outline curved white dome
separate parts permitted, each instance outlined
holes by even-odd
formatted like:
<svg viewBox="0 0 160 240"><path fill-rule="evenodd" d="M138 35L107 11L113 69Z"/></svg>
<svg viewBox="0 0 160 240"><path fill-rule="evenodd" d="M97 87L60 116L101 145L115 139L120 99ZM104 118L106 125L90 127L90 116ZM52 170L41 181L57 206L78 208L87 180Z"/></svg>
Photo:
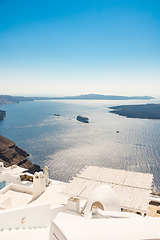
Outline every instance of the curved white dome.
<svg viewBox="0 0 160 240"><path fill-rule="evenodd" d="M95 205L102 209L102 210L109 211L121 211L121 206L118 198L114 191L110 186L106 185L101 185L95 189L91 194L88 201L87 206L84 213L84 217L87 217L92 209L92 206Z"/></svg>

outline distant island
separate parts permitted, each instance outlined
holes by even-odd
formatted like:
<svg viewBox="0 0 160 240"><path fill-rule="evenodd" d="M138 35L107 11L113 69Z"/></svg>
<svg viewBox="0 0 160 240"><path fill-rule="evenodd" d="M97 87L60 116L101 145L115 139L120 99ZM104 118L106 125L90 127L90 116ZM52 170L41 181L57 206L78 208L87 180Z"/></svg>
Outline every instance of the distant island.
<svg viewBox="0 0 160 240"><path fill-rule="evenodd" d="M132 118L149 119L160 119L160 104L145 104L143 105L123 105L119 106L109 107L109 109L113 109L109 112L112 113L127 117L128 118Z"/></svg>
<svg viewBox="0 0 160 240"><path fill-rule="evenodd" d="M147 100L154 99L153 97L149 96L126 96L110 95L92 94L88 94L84 95L73 96L57 97L30 97L18 96L4 95L0 95L0 105L10 104L13 103L17 103L25 101L43 100Z"/></svg>
<svg viewBox="0 0 160 240"><path fill-rule="evenodd" d="M92 94L88 94L84 95L73 96L57 97L30 97L18 96L4 95L0 95L0 105L10 104L13 103L19 103L25 101L44 100L147 100L154 99L153 97L149 96L124 96L110 95ZM0 110L0 120L3 120L5 117L7 112ZM118 114L118 112L110 111L116 113Z"/></svg>
<svg viewBox="0 0 160 240"><path fill-rule="evenodd" d="M35 97L32 99L37 100L46 100L44 99L49 100L49 99L56 100L136 100L134 99L139 100L147 100L154 99L153 97L149 96L126 96L110 95L93 94L86 94L84 95L73 96L57 97L49 98L39 97Z"/></svg>
<svg viewBox="0 0 160 240"><path fill-rule="evenodd" d="M44 100L147 100L154 99L153 97L149 96L126 96L110 95L92 94L86 94L84 95L73 96L57 97L30 97L18 96L4 95L0 95L0 105L15 103L18 103L24 101Z"/></svg>

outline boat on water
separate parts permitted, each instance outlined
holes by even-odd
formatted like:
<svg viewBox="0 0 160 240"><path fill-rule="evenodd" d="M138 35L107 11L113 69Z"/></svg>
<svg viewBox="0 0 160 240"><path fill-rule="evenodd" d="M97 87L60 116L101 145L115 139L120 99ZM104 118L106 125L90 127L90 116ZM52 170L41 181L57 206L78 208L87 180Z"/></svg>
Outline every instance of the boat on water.
<svg viewBox="0 0 160 240"><path fill-rule="evenodd" d="M60 116L60 114L55 113L54 116Z"/></svg>
<svg viewBox="0 0 160 240"><path fill-rule="evenodd" d="M81 115L79 114L76 119L79 121L86 123L89 123L89 118Z"/></svg>
<svg viewBox="0 0 160 240"><path fill-rule="evenodd" d="M85 169L75 178L69 183L60 182L55 180L49 179L48 167L45 167L43 172L37 172L33 174L27 173L25 169L15 165L8 168L4 167L4 163L0 161L0 182L5 182L5 184L1 184L0 195L0 239L3 240L58 240L107 240L124 240L160 239L160 217L150 217L146 216L150 193L150 188L153 177L151 174L134 173L135 178L130 178L133 174L133 172L118 170L90 166ZM151 200L158 204L159 198ZM112 187L110 182L116 182ZM122 187L122 180L126 180ZM106 180L106 174L110 177ZM141 214L136 214L137 211Z"/></svg>

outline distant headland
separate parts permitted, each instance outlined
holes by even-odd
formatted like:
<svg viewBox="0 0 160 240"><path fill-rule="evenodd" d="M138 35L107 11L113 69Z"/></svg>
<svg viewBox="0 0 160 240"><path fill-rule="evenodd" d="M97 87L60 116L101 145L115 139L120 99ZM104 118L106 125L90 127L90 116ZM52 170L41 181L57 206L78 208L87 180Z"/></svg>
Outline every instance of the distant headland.
<svg viewBox="0 0 160 240"><path fill-rule="evenodd" d="M87 94L83 95L73 96L57 97L49 98L37 97L32 99L37 100L43 100L45 99L50 100L48 99L57 100L136 100L134 99L139 100L147 100L154 99L153 97L149 96L126 96L110 95L93 94Z"/></svg>
<svg viewBox="0 0 160 240"><path fill-rule="evenodd" d="M153 97L149 96L126 96L110 95L92 94L87 94L83 95L73 96L55 97L28 97L18 96L4 95L0 95L0 105L8 104L13 103L18 103L24 101L44 100L147 100L154 99Z"/></svg>
<svg viewBox="0 0 160 240"><path fill-rule="evenodd" d="M35 100L29 97L18 96L4 95L0 95L0 105L2 105L14 103L18 103L24 101L32 101Z"/></svg>
<svg viewBox="0 0 160 240"><path fill-rule="evenodd" d="M109 107L109 109L113 109L109 112L112 113L127 117L128 118L132 118L149 119L160 119L160 104L145 104L143 105L123 105L119 106Z"/></svg>

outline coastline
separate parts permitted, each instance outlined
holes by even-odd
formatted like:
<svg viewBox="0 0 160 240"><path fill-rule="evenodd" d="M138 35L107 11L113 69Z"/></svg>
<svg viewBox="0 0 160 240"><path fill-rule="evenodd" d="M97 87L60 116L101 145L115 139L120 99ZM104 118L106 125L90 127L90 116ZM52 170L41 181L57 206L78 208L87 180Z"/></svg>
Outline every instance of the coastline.
<svg viewBox="0 0 160 240"><path fill-rule="evenodd" d="M42 170L40 166L36 164L34 164L29 160L26 158L30 156L29 155L26 151L21 148L20 148L12 141L7 138L6 138L1 135L0 136L0 162L2 162L4 163L4 167L9 167L13 165L18 165L18 166L23 168L28 169L28 172L33 174L34 172L38 172Z"/></svg>
<svg viewBox="0 0 160 240"><path fill-rule="evenodd" d="M111 113L118 114L116 115L124 116L128 118L133 118L146 119L159 120L160 118L160 104L144 104L140 105L123 105L111 107L108 108L113 110L109 111Z"/></svg>

